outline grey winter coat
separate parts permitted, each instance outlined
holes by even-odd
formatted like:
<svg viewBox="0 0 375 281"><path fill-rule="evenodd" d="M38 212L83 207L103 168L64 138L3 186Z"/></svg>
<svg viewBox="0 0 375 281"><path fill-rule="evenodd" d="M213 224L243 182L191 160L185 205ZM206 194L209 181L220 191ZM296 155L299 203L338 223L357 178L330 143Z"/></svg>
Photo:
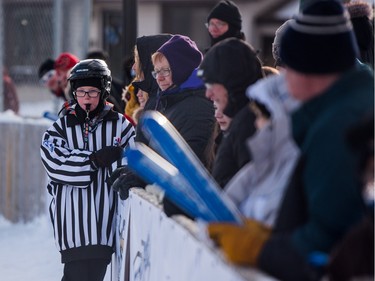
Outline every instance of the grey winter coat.
<svg viewBox="0 0 375 281"><path fill-rule="evenodd" d="M258 220L270 226L274 224L277 213L284 191L297 160L299 153L298 149L291 136L291 129L289 112L298 106L298 102L288 95L284 83L284 77L280 75L261 80L248 88L247 93L249 99L256 100L265 106L271 114L270 122L264 127L259 130L251 137L247 140L247 144L252 156L252 161L246 164L232 179L224 189L227 194L239 208L241 212L244 216Z"/></svg>

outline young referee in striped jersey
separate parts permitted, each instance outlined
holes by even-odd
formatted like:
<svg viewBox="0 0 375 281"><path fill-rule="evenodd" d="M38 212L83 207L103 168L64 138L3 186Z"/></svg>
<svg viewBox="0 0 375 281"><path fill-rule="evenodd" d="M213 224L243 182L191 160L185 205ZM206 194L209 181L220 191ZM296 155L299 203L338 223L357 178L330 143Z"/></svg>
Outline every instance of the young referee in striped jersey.
<svg viewBox="0 0 375 281"><path fill-rule="evenodd" d="M51 196L50 215L53 226L56 245L61 254L61 259L64 266L63 281L102 281L104 277L114 249L116 194L105 181L117 166L121 165L123 148L133 144L134 134L134 129L124 116L112 110L112 105L106 102L111 88L111 73L104 61L96 59L82 60L73 67L69 79L73 95L73 100L65 104L58 120L47 130L43 136L41 148L41 159L48 175L47 189Z"/></svg>

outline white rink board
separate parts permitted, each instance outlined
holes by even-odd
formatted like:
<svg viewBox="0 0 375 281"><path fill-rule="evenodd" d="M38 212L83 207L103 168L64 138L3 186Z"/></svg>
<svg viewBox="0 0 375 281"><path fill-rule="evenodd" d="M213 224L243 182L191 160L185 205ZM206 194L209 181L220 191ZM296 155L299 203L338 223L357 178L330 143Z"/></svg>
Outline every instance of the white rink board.
<svg viewBox="0 0 375 281"><path fill-rule="evenodd" d="M207 243L200 241L195 235L197 227L196 223L184 218L178 217L169 219L157 204L154 196L149 194L145 190L132 189L128 200L129 208L129 243L127 249L129 256L129 260L123 260L122 268L127 268L121 278L114 278L111 280L150 281L155 281L172 280L181 281L204 280L227 281L243 281L247 280L264 281L274 281L276 280L252 268L241 268L235 267L225 261L219 250L211 248Z"/></svg>

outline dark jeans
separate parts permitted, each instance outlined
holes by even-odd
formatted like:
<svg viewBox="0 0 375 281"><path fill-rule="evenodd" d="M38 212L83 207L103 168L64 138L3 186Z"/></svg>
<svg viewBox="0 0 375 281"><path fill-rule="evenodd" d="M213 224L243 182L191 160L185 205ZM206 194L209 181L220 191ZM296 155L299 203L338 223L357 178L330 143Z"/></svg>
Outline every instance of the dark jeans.
<svg viewBox="0 0 375 281"><path fill-rule="evenodd" d="M61 281L103 281L107 268L108 263L109 264L110 260L104 259L90 259L88 260L82 260L69 262L64 264L64 273L63 277Z"/></svg>

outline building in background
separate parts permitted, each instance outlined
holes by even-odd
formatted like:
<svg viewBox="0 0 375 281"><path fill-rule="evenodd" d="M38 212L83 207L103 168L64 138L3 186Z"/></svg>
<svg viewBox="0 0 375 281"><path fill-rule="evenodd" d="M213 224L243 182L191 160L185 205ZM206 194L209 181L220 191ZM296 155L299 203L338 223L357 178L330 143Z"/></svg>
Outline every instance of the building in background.
<svg viewBox="0 0 375 281"><path fill-rule="evenodd" d="M123 4L130 0L84 0L80 1L70 0L1 0L4 28L0 29L3 45L0 49L3 53L4 64L9 70L10 74L16 83L38 83L37 69L40 63L47 57L55 57L62 52L70 52L83 59L87 52L93 49L103 49L110 55L109 64L115 76L121 79L123 75L124 49L123 34L124 27ZM135 27L137 36L148 35L160 33L177 33L187 35L195 41L202 50L209 46L209 37L204 23L209 12L218 1L204 0L137 0L137 22ZM243 20L243 28L247 41L259 50L261 58L266 65L274 65L271 53L271 45L275 31L284 21L297 12L299 0L234 0L240 9Z"/></svg>
<svg viewBox="0 0 375 281"><path fill-rule="evenodd" d="M157 34L160 33L184 34L193 39L202 51L210 45L210 41L207 30L205 26L206 19L210 11L219 0L215 1L211 0L137 0L137 36ZM264 63L268 65L273 65L274 63L271 52L271 46L276 29L286 20L298 11L299 0L234 0L241 12L243 20L243 30L248 41L260 51L260 55ZM122 36L121 30L123 22L122 13L122 3L127 1L121 0L94 0L93 7L93 25L91 26L90 41L90 46L103 46L108 52L112 60L111 65L112 69L120 70L122 66L114 66L122 60L117 56L121 54L121 46L117 45L118 40L117 35Z"/></svg>

